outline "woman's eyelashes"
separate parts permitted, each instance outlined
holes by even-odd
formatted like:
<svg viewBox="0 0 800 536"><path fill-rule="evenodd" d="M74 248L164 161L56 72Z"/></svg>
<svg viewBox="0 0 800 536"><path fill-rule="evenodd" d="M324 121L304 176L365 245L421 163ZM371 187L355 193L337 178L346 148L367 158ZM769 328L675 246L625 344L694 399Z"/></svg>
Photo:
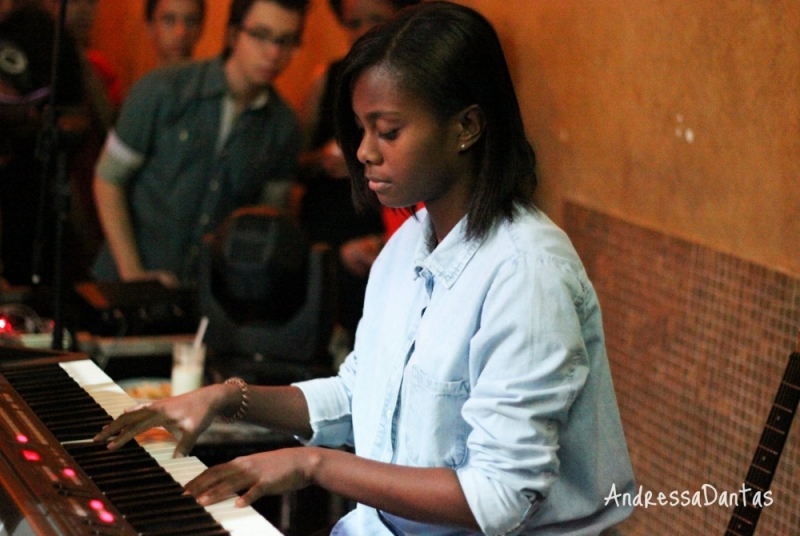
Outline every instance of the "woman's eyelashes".
<svg viewBox="0 0 800 536"><path fill-rule="evenodd" d="M378 136L382 139L389 140L389 141L394 140L396 139L399 131L399 127L385 132L378 132Z"/></svg>

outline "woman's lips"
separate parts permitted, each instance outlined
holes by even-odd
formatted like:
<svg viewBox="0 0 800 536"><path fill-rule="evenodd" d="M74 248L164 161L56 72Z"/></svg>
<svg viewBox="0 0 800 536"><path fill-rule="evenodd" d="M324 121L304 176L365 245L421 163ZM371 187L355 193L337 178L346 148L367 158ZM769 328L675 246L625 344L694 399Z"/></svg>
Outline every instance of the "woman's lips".
<svg viewBox="0 0 800 536"><path fill-rule="evenodd" d="M380 193L384 191L390 187L391 183L387 181L376 179L368 178L368 186L372 191L376 193Z"/></svg>

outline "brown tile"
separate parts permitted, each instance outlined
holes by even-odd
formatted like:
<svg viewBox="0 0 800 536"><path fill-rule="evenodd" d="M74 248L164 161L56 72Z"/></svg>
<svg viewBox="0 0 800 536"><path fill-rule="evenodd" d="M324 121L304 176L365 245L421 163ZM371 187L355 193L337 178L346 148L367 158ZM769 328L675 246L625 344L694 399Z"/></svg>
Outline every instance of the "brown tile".
<svg viewBox="0 0 800 536"><path fill-rule="evenodd" d="M743 483L800 328L800 279L676 238L670 237L572 203L565 203L565 228L580 254L600 299L605 325L607 347L624 426L638 484L653 492L697 492L707 483L719 492L736 493ZM733 508L717 505L637 508L633 516L618 529L621 535L684 534L724 534ZM794 423L771 487L775 502L761 512L757 534L795 534L800 523L800 424Z"/></svg>

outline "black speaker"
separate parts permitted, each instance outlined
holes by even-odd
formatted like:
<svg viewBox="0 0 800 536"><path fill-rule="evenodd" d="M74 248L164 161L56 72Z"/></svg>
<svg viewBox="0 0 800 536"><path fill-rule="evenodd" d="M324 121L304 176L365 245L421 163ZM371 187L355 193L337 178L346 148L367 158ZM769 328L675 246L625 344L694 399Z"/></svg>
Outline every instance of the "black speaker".
<svg viewBox="0 0 800 536"><path fill-rule="evenodd" d="M290 216L273 208L260 206L239 209L228 218L216 233L206 236L201 247L199 274L199 312L210 319L205 341L209 351L209 368L213 380L236 374L259 384L279 384L330 373L331 360L327 347L334 323L332 271L336 268L327 246L311 244Z"/></svg>

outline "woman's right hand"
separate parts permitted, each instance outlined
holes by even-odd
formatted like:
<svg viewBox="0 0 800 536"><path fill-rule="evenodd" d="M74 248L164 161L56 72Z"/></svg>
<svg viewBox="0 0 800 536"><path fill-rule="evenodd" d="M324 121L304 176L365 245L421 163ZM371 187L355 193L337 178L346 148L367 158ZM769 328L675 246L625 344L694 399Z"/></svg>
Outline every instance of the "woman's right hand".
<svg viewBox="0 0 800 536"><path fill-rule="evenodd" d="M225 397L230 388L222 384L215 384L178 396L156 401L149 404L142 404L126 409L124 413L107 426L92 439L96 442L108 441L108 449L116 450L139 434L156 427L163 426L179 439L173 457L183 457L190 452L200 434L208 428L214 418L223 411L225 406Z"/></svg>

